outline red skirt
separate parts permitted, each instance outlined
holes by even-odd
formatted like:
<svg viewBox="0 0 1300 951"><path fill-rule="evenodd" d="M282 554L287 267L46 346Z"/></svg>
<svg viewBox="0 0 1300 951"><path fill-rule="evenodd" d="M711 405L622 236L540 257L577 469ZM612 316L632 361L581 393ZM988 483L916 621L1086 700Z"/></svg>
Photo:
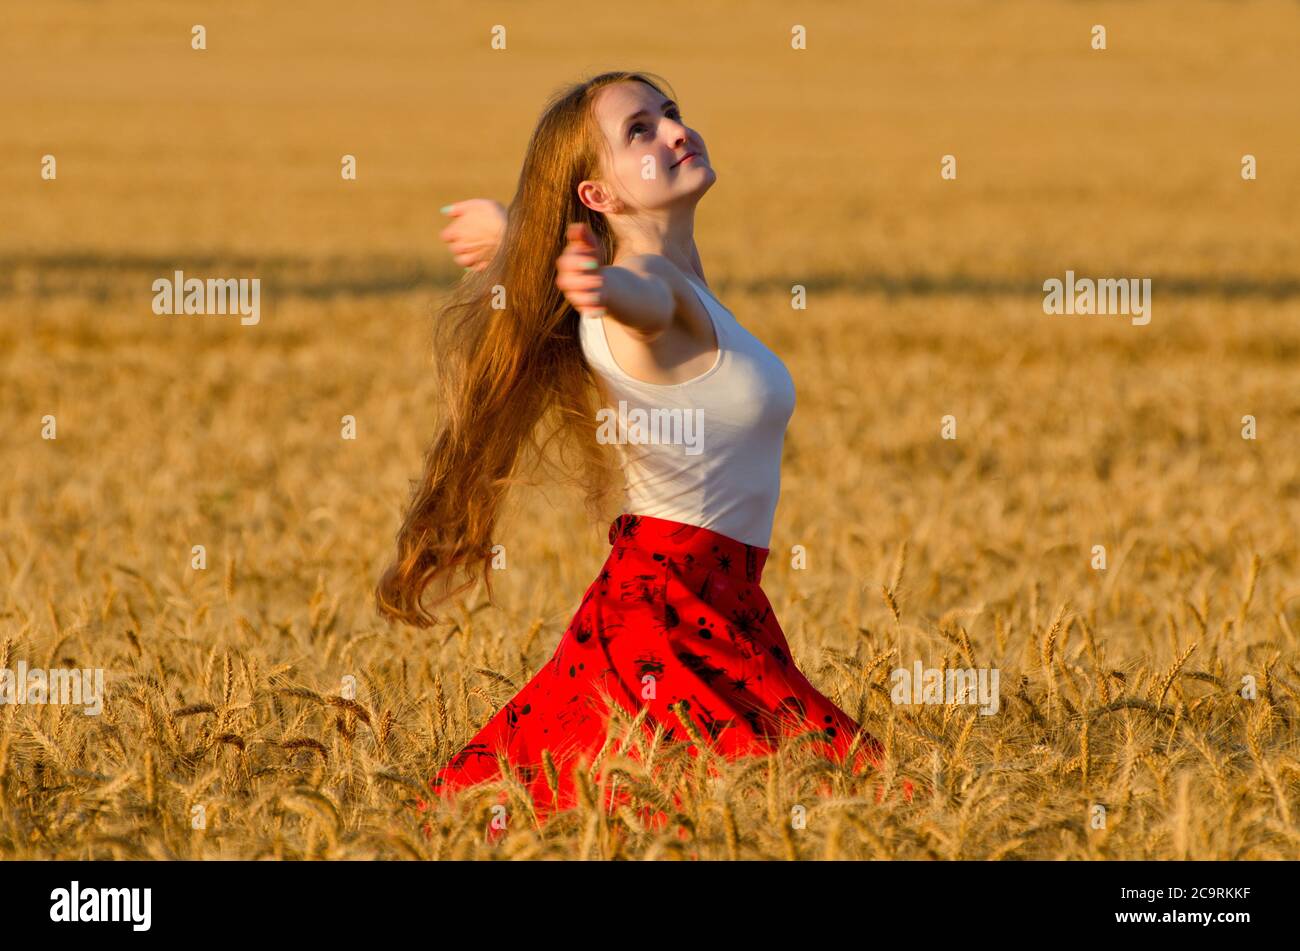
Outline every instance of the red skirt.
<svg viewBox="0 0 1300 951"><path fill-rule="evenodd" d="M550 660L428 783L445 800L467 787L500 777L497 753L501 752L531 796L539 821L579 804L572 772L575 765L591 766L607 741L609 700L618 703L631 719L648 706L644 724L648 734L662 723L665 741L689 741L689 755L699 755L681 716L689 717L698 735L727 758L772 753L779 738L814 732L813 749L841 765L856 740L854 771L881 766L882 745L812 685L792 660L789 645L759 581L769 551L705 528L659 518L625 513L615 518L608 533L612 547L601 572L589 588ZM557 790L552 790L543 767L542 750L549 750L557 771ZM625 784L616 784L605 808L627 801Z"/></svg>

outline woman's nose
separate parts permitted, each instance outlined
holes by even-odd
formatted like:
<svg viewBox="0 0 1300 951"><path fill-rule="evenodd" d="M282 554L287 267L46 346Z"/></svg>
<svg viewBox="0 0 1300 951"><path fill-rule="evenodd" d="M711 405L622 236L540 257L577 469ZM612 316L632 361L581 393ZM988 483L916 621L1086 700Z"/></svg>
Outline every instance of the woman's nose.
<svg viewBox="0 0 1300 951"><path fill-rule="evenodd" d="M670 138L671 144L675 147L685 144L689 141L689 130L682 123L671 120L667 120L670 124Z"/></svg>

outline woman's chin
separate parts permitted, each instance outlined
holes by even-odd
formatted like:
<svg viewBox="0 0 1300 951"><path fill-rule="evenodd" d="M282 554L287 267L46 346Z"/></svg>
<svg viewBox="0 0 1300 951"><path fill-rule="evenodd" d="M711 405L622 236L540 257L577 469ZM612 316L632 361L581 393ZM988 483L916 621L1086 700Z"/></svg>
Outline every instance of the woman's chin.
<svg viewBox="0 0 1300 951"><path fill-rule="evenodd" d="M704 170L708 173L701 176L699 184L691 189L691 193L697 196L701 196L717 181L717 173L710 167Z"/></svg>

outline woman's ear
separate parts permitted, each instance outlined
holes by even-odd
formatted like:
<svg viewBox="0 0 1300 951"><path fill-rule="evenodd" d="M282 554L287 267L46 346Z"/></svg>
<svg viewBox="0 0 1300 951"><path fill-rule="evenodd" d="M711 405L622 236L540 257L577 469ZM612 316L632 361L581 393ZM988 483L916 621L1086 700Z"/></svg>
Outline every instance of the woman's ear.
<svg viewBox="0 0 1300 951"><path fill-rule="evenodd" d="M587 207L595 211L606 214L619 211L622 206L621 202L604 183L597 181L585 180L577 185L577 193L580 201Z"/></svg>

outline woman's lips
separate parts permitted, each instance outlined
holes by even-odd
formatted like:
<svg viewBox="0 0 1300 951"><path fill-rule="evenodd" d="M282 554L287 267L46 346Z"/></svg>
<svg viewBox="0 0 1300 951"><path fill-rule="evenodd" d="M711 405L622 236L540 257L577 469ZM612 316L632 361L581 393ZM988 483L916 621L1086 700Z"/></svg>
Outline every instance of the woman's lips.
<svg viewBox="0 0 1300 951"><path fill-rule="evenodd" d="M677 162L675 167L679 166L699 157L697 153L690 153L685 157L678 162Z"/></svg>

